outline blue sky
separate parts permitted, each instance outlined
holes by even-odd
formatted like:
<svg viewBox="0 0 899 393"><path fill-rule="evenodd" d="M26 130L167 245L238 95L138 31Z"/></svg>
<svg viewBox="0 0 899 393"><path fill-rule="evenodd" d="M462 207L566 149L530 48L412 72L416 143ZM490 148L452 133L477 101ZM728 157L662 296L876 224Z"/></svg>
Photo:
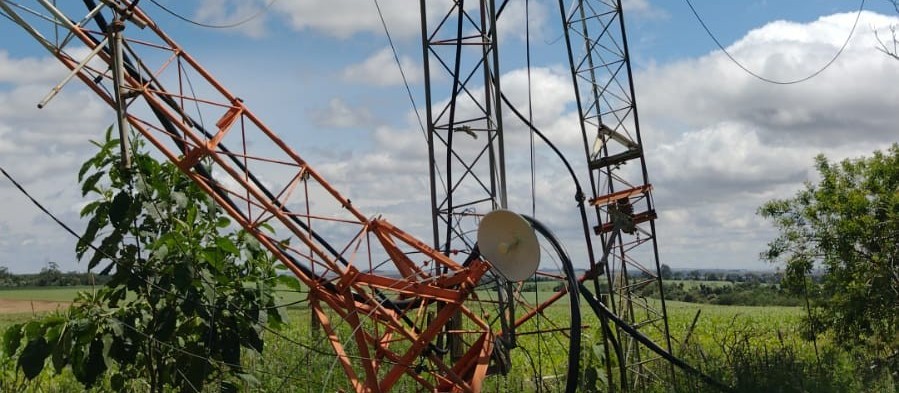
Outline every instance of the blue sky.
<svg viewBox="0 0 899 393"><path fill-rule="evenodd" d="M661 261L675 267L774 268L758 261L757 255L774 235L769 225L755 216L755 209L767 199L792 195L805 180L813 179L812 157L821 152L837 159L862 155L896 142L899 94L892 87L899 76L899 63L876 51L874 33L899 23L899 15L888 0L868 0L852 41L843 55L820 76L796 86L773 86L753 79L727 60L699 25L684 1L625 0L625 13L651 181L655 184ZM359 201L369 214L381 214L424 238L428 234L426 150L372 1L277 1L259 17L236 29L203 29L173 18L148 1L140 4L165 30L355 202ZM0 21L0 163L50 208L79 231L84 226L77 213L82 203L73 170L93 151L86 140L99 137L113 119L112 113L74 82L46 109L36 110L35 103L66 73L7 18ZM722 43L749 68L776 79L792 79L807 75L825 64L846 38L860 3L852 1L771 1L731 2L693 0L693 4ZM565 133L573 125L573 104L556 2L531 1L533 80L540 92L534 106L536 122L574 155L582 149L577 138ZM85 269L74 261L73 241L27 202L4 178L0 183L0 265L17 272L36 271L52 260L66 270ZM424 103L417 1L380 0L419 107ZM208 0L181 2L158 0L184 15L206 23L229 23L257 12L267 1ZM521 95L527 92L524 75L524 22L500 28L504 88ZM570 207L552 196L571 186L552 174L560 168L543 156L546 169L538 173L539 215L565 233ZM524 1L511 1L507 18L523 22ZM528 177L525 168L511 164L512 180ZM383 178L390 178L394 189L383 189ZM522 191L530 187L525 181L512 189ZM521 197L516 206L530 206Z"/></svg>

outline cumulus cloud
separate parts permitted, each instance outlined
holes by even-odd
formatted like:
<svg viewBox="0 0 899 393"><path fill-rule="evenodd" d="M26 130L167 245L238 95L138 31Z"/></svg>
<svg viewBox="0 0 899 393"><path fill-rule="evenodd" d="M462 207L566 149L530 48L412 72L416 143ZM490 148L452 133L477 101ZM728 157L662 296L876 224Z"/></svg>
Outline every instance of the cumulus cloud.
<svg viewBox="0 0 899 393"><path fill-rule="evenodd" d="M0 83L14 83L19 84L56 81L65 75L64 69L60 68L57 60L49 57L39 58L30 57L20 58L10 57L8 52L4 50L0 50ZM31 72L23 73L22 70L30 70Z"/></svg>
<svg viewBox="0 0 899 393"><path fill-rule="evenodd" d="M364 126L370 124L372 116L369 110L363 107L357 108L350 107L346 102L339 98L332 98L329 102L327 108L321 108L311 111L311 116L316 125L326 127L344 128Z"/></svg>
<svg viewBox="0 0 899 393"><path fill-rule="evenodd" d="M265 27L268 16L266 12L269 7L269 0L203 0L197 9L195 19L201 23L217 26L234 26L229 29L257 38L264 36L267 32Z"/></svg>
<svg viewBox="0 0 899 393"><path fill-rule="evenodd" d="M874 32L862 26L885 25L899 22L899 18L864 12L855 35L841 56L827 69L813 79L796 85L782 86L767 84L752 77L735 65L720 51L668 65L650 67L636 77L642 113L645 118L692 127L724 121L744 122L758 125L761 138L767 142L810 144L819 147L864 138L874 141L883 141L893 135L894 111L884 109L884 103L899 101L899 90L883 88L884 81L899 79L899 69L894 61L875 50ZM778 80L797 79L814 72L826 64L840 48L855 18L855 14L847 13L823 17L810 23L774 22L752 31L727 49L748 68L767 77Z"/></svg>
<svg viewBox="0 0 899 393"><path fill-rule="evenodd" d="M321 34L344 39L360 33L370 33L381 34L383 30L377 11L373 3L353 0L318 0L316 1L279 1L274 4L273 8L287 17L290 26L298 31L310 30ZM393 35L402 38L420 37L420 16L418 10L418 2L412 2L405 0L379 0L380 7ZM439 7L433 6L434 11Z"/></svg>
<svg viewBox="0 0 899 393"><path fill-rule="evenodd" d="M112 119L104 104L74 84L66 88L43 109L37 109L36 104L65 73L55 59L9 56L4 52L0 57L0 81L7 82L6 86L0 85L0 165L13 176L49 209L58 215L78 231L81 225L77 212L81 197L74 170L94 151L88 140L100 138ZM74 258L74 241L40 212L5 178L0 178L0 216L4 221L0 226L5 227L0 235L4 240L0 245L0 265L17 272L36 271L49 261L55 261L65 270L77 269Z"/></svg>
<svg viewBox="0 0 899 393"><path fill-rule="evenodd" d="M324 35L345 39L357 34L383 34L383 26L373 3L350 0L332 0L330 1L283 1L275 3L273 8L286 17L290 26L297 31L311 30ZM421 34L421 20L418 1L398 0L379 0L378 3L392 36L402 39L418 38ZM498 23L497 32L502 39L512 38L525 39L525 2L510 2L503 10ZM531 2L529 13L532 38L541 36L545 29L548 17L554 15L550 7L554 7L555 3ZM429 26L433 26L455 11L451 1L438 1L428 0L425 11L429 22ZM469 2L465 6L472 15L478 15L478 2ZM651 7L645 4L645 0L637 0L639 12L653 12ZM215 0L216 4L225 0Z"/></svg>
<svg viewBox="0 0 899 393"><path fill-rule="evenodd" d="M497 30L500 42L508 41L511 39L516 39L522 41L526 40L529 29L532 41L537 41L546 39L547 20L559 13L556 9L550 7L557 7L555 3L531 2L527 3L528 7L526 9L526 2L509 2L498 17Z"/></svg>
<svg viewBox="0 0 899 393"><path fill-rule="evenodd" d="M350 83L357 83L372 86L382 87L393 86L401 86L403 83L403 76L398 68L393 54L390 48L383 48L360 63L351 65L345 68L341 74L343 80ZM421 73L417 71L422 67L408 56L400 56L400 63L405 73L407 82L414 83L419 81Z"/></svg>
<svg viewBox="0 0 899 393"><path fill-rule="evenodd" d="M656 186L655 200L660 212L660 248L674 266L760 266L756 256L774 236L771 226L755 215L756 208L769 199L791 197L805 180L814 180L813 157L820 152L835 160L866 155L894 141L899 115L892 107L899 99L899 91L886 81L899 80L899 63L876 51L874 33L863 26L886 26L899 22L899 18L863 12L856 33L840 58L815 78L800 84L785 86L767 84L747 75L720 51L670 64L654 65L635 74L651 179ZM809 23L778 21L759 27L727 47L733 56L753 71L775 80L796 79L820 69L841 47L854 21L855 13L827 15Z"/></svg>
<svg viewBox="0 0 899 393"><path fill-rule="evenodd" d="M633 15L639 17L652 19L663 18L668 18L668 13L654 5L648 0L624 0L622 3L622 7L624 11L628 16Z"/></svg>

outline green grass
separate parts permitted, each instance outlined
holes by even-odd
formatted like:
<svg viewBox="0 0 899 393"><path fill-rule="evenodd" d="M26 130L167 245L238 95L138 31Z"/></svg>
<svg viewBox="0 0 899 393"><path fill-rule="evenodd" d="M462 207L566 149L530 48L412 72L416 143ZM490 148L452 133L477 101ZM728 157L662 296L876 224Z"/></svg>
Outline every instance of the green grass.
<svg viewBox="0 0 899 393"><path fill-rule="evenodd" d="M800 327L804 310L799 307L759 307L698 304L668 301L667 305L673 353L704 369L720 367L718 363L737 350L751 349L779 354L778 350L788 347L797 360L809 365L815 357L813 343L800 339ZM310 314L304 302L288 308L288 326L276 334L265 333L265 353L261 356L248 353L244 360L246 369L261 381L261 385L252 390L265 391L305 391L332 391L347 387L344 374L332 355L322 354L332 350L322 335L314 336L311 332L309 318ZM504 378L490 377L484 391L532 391L533 384L527 372L530 367L547 368L564 365L566 350L555 352L548 348L540 351L540 359L531 361L521 349L512 351L515 373ZM26 300L70 301L78 290L89 288L20 289L0 291L0 298ZM583 307L584 324L589 327L584 333L584 351L596 351L591 345L600 339L597 333L598 321L585 303ZM545 310L547 320L567 320L567 300ZM32 317L32 313L0 315L0 332L9 324L26 321ZM279 293L281 305L304 299L305 294L284 291ZM540 291L521 294L531 300L548 296L552 293L545 291L541 282ZM413 390L414 382L405 377L397 387L397 391ZM697 310L700 315L687 344L683 343ZM483 299L494 298L495 294L479 290L477 295ZM42 378L42 386L53 386L57 378ZM529 337L523 337L521 344L528 345ZM60 383L68 381L71 377L60 377ZM818 342L821 346L829 344L825 339ZM659 343L661 337L657 334L651 334ZM803 372L792 369L788 372Z"/></svg>
<svg viewBox="0 0 899 393"><path fill-rule="evenodd" d="M46 301L69 302L74 300L78 292L83 291L88 291L92 288L89 286L76 286L72 287L56 287L28 288L22 289L18 288L8 289L0 289L0 299L21 300L37 300Z"/></svg>

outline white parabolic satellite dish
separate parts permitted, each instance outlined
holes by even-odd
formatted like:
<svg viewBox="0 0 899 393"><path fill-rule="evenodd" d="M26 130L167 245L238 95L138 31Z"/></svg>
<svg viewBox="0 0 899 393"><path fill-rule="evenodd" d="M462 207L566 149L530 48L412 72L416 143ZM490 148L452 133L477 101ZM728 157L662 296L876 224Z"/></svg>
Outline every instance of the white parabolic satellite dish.
<svg viewBox="0 0 899 393"><path fill-rule="evenodd" d="M516 213L506 210L495 210L485 215L479 225L477 237L478 245L481 255L486 258L498 272L510 281L522 281L531 277L537 270L540 258L540 248L535 231L525 219Z"/></svg>

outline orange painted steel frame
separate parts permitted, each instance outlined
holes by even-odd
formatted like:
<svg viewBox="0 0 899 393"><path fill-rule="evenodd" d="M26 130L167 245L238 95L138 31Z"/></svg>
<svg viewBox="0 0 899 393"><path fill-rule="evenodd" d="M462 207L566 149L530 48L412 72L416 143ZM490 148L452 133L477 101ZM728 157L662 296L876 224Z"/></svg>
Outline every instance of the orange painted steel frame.
<svg viewBox="0 0 899 393"><path fill-rule="evenodd" d="M128 123L203 189L238 223L272 253L309 288L313 312L325 330L336 357L354 389L359 392L389 392L405 374L432 391L479 391L486 374L497 333L473 311L463 305L490 267L486 261L475 259L465 267L382 219L368 219L249 110L240 99L229 92L154 23L143 11L122 0L122 9L134 13L125 17L143 20L160 43L125 39L127 43L163 50L171 55L153 72L134 52L130 51L144 75L126 74L124 87L130 105L141 98L160 122L165 121L176 128L177 133L156 125L152 119L127 112ZM342 261L343 253L335 255L324 248L321 239L315 237L309 226L299 225L296 214L285 209L287 199L301 183L307 186L309 181L315 183L349 213L349 218L328 218L311 214L299 215L308 222L315 219L361 227L344 250L373 236L404 278L398 279L361 271L353 264ZM479 332L462 357L451 365L445 364L432 345L450 318L460 315ZM243 134L250 125L280 149L289 160L248 155L245 136L242 155L223 151L219 145L237 124ZM108 78L105 71L89 64L83 67L61 47L54 46L34 28L25 28L110 106L115 107L115 93L109 93L96 81ZM248 160L279 163L297 170L275 199L261 191L247 165ZM198 132L185 109L185 101L218 107L224 112L216 123L217 129L211 138ZM182 92L184 70L190 70L201 76L218 95L219 99L198 99ZM103 34L73 23L60 12L51 11L59 23L91 50L102 43L97 37ZM264 231L263 223L275 222L284 227L309 250L307 254L301 254L298 247L285 245ZM351 328L357 355L353 355L339 338L337 322L333 322L323 303ZM433 276L409 259L403 248L417 252L437 267L450 271L449 275ZM385 306L383 292L422 300L416 306L404 309ZM179 93L172 93L162 87L159 76L174 64L178 69ZM223 188L222 182L197 172L196 167L201 161L221 171L234 186L230 189ZM430 322L411 326L406 317L423 311L430 304L441 305ZM300 267L290 252L310 262L326 270L315 275ZM430 377L425 376L413 365L416 360L431 362ZM99 51L98 60L110 67L114 61L106 51ZM159 135L175 140L181 151L172 150ZM228 158L243 160L244 166L235 168ZM239 209L234 199L246 202L246 211ZM363 328L366 321L376 324L377 329ZM14 13L0 0L6 14ZM45 1L39 1L43 7L54 7ZM327 272L336 280L324 279ZM260 211L254 218L253 209Z"/></svg>

